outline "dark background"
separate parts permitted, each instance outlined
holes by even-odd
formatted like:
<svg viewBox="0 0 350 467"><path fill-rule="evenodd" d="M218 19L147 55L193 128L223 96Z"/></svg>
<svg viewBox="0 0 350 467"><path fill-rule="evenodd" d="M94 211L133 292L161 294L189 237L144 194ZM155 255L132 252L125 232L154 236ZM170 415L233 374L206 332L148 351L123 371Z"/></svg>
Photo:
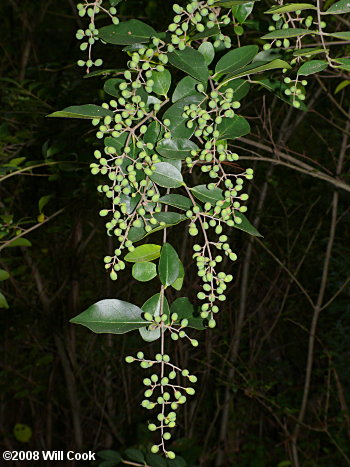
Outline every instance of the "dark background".
<svg viewBox="0 0 350 467"><path fill-rule="evenodd" d="M301 466L336 467L350 465L350 364L350 314L348 285L342 288L349 274L349 200L348 121L349 95L345 90L335 95L335 87L347 77L345 72L332 71L308 80L308 113L295 110L256 86L243 103L242 114L249 118L253 131L246 141L235 141L242 167L254 166L256 175L251 185L248 217L264 236L260 242L239 231L232 231L232 244L240 259L228 268L235 277L215 330L197 334L201 345L196 350L180 343L173 346L177 361L200 377L196 397L184 406L172 448L186 459L189 466L288 467L296 443ZM156 351L157 344L145 344L136 333L124 336L95 335L67 321L101 298L118 297L140 305L157 290L156 284L142 286L131 279L129 270L113 284L104 273L103 256L114 249L114 240L109 240L98 214L103 201L96 190L98 179L89 173L95 139L90 125L82 121L44 119L47 114L73 104L100 103L104 95L100 78L84 79L82 71L74 64L81 55L74 35L81 22L75 11L73 0L1 0L0 71L1 75L0 178L8 172L14 158L27 158L17 163L21 167L39 164L43 166L0 181L1 243L22 230L37 226L25 236L33 246L2 249L0 267L12 275L0 285L10 309L0 309L0 445L7 450L89 450L138 448L145 451L152 439L145 426L148 415L141 407L144 372L124 363L124 357L139 350ZM171 2L129 0L122 10L122 18L138 17L161 29L171 16ZM169 236L187 266L184 290L172 296L189 296L194 299L199 287L194 269L188 261L192 238L183 236L183 225L170 230ZM314 355L309 393L301 425L300 419L308 352ZM107 56L106 66L123 66L125 55L108 46L100 54ZM267 27L264 4L258 7L253 19L263 32ZM43 209L47 221L38 226L39 199L50 194L51 199ZM32 432L29 440L21 439L15 424L25 424ZM248 29L243 39L249 43L257 38L256 33ZM313 322L317 326L314 351L310 331ZM343 56L349 55L349 45L333 50Z"/></svg>

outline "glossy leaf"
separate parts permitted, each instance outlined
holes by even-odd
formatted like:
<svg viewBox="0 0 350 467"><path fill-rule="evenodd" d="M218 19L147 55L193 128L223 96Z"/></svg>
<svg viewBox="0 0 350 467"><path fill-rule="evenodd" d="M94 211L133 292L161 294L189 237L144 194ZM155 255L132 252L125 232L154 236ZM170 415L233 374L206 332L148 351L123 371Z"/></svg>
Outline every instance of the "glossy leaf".
<svg viewBox="0 0 350 467"><path fill-rule="evenodd" d="M160 138L162 133L162 129L160 124L156 121L153 121L148 127L143 139L144 139L145 143L151 143L155 145L156 143Z"/></svg>
<svg viewBox="0 0 350 467"><path fill-rule="evenodd" d="M163 116L164 119L169 119L170 121L169 129L170 129L172 137L190 138L194 131L194 129L187 128L186 123L187 120L182 116L184 111L184 106L192 104L200 105L205 98L199 93L195 93L178 100L170 107L166 111Z"/></svg>
<svg viewBox="0 0 350 467"><path fill-rule="evenodd" d="M154 316L159 316L161 309L161 294L157 293L147 300L142 307L143 312L147 312ZM142 338L147 342L151 342L156 340L161 336L161 331L159 326L153 327L152 324L144 328L140 328L139 331ZM167 299L163 296L163 314L169 315L169 305Z"/></svg>
<svg viewBox="0 0 350 467"><path fill-rule="evenodd" d="M125 261L130 262L139 263L144 262L148 262L153 260L159 258L161 249L161 245L151 244L144 244L146 245L141 245L137 247L132 251L127 254L124 259Z"/></svg>
<svg viewBox="0 0 350 467"><path fill-rule="evenodd" d="M178 277L179 273L179 258L177 253L175 249L169 243L165 243L162 248L158 267L160 279L163 285L168 286L174 283Z"/></svg>
<svg viewBox="0 0 350 467"><path fill-rule="evenodd" d="M147 464L153 467L167 467L167 462L164 458L159 455L151 453L148 453L147 452L146 457Z"/></svg>
<svg viewBox="0 0 350 467"><path fill-rule="evenodd" d="M157 271L156 266L154 263L150 262L138 262L133 265L132 272L132 276L137 280L141 282L146 282L151 280L155 277L157 276Z"/></svg>
<svg viewBox="0 0 350 467"><path fill-rule="evenodd" d="M143 454L140 450L132 448L128 448L130 449L126 449L125 452L126 456L130 459L137 462L141 462L143 465L145 462L145 458Z"/></svg>
<svg viewBox="0 0 350 467"><path fill-rule="evenodd" d="M224 85L228 82L233 79L239 78L250 75L274 69L289 69L292 67L288 63L280 59L276 59L269 62L254 62L246 67L239 70L238 71L228 75L222 85Z"/></svg>
<svg viewBox="0 0 350 467"><path fill-rule="evenodd" d="M9 306L6 298L0 291L0 309L9 309Z"/></svg>
<svg viewBox="0 0 350 467"><path fill-rule="evenodd" d="M106 299L98 302L91 306L87 310L70 320L71 323L83 325L96 333L104 333L121 334L144 327L149 323L142 318L142 310L138 307L130 303L121 300L113 299Z"/></svg>
<svg viewBox="0 0 350 467"><path fill-rule="evenodd" d="M145 43L149 42L150 38L154 36L157 36L157 32L150 26L136 19L132 19L132 20L121 22L117 25L111 25L103 27L99 29L99 38L106 42L110 44L121 45L126 45L138 43Z"/></svg>
<svg viewBox="0 0 350 467"><path fill-rule="evenodd" d="M335 68L338 68L346 71L350 71L350 59L348 58L338 58L334 61L338 63L338 65L334 65Z"/></svg>
<svg viewBox="0 0 350 467"><path fill-rule="evenodd" d="M222 122L217 126L217 130L218 130L220 134L219 138L222 140L229 139L235 139L243 136L251 132L250 126L247 120L243 117L235 115L233 118L223 118Z"/></svg>
<svg viewBox="0 0 350 467"><path fill-rule="evenodd" d="M220 86L220 91L223 92L230 88L233 92L233 100L238 101L239 101L245 97L248 93L250 88L250 84L246 80L238 78L229 82L225 85L221 87Z"/></svg>
<svg viewBox="0 0 350 467"><path fill-rule="evenodd" d="M168 139L164 139L159 142L156 149L157 149L158 153L164 157L171 159L178 159L182 160L191 155L192 150L198 151L198 147L195 143L190 140L183 138L170 138Z"/></svg>
<svg viewBox="0 0 350 467"><path fill-rule="evenodd" d="M199 81L195 79L190 76L186 76L180 80L177 85L174 91L172 98L172 102L174 103L183 98L191 95L196 94L196 87L199 83Z"/></svg>
<svg viewBox="0 0 350 467"><path fill-rule="evenodd" d="M253 236L259 237L263 237L262 236L258 231L248 220L244 214L237 211L236 210L234 215L242 220L241 224L235 224L234 227L247 233Z"/></svg>
<svg viewBox="0 0 350 467"><path fill-rule="evenodd" d="M223 194L221 189L217 188L215 188L211 190L208 189L206 185L200 185L193 187L191 190L192 194L198 199L204 203L209 203L214 206L215 205L217 201L219 201L223 199Z"/></svg>
<svg viewBox="0 0 350 467"><path fill-rule="evenodd" d="M304 76L308 76L312 74L318 73L322 71L328 67L328 62L325 60L312 60L310 61L305 63L300 67L298 71L298 75Z"/></svg>
<svg viewBox="0 0 350 467"><path fill-rule="evenodd" d="M103 109L105 108L92 104L87 104L79 106L71 106L64 109L60 111L57 111L51 114L47 115L47 117L69 118L86 119L93 119L102 118L106 116L112 116L114 115L112 111L108 109Z"/></svg>
<svg viewBox="0 0 350 467"><path fill-rule="evenodd" d="M192 201L188 198L182 195L176 194L169 194L162 196L159 200L159 202L168 205L175 207L182 210L187 211L193 207L193 205Z"/></svg>
<svg viewBox="0 0 350 467"><path fill-rule="evenodd" d="M0 281L2 281L7 280L10 276L10 275L6 270L0 269Z"/></svg>
<svg viewBox="0 0 350 467"><path fill-rule="evenodd" d="M207 41L208 42L204 42L199 46L198 50L203 56L206 64L209 65L211 64L215 56L215 51L214 47L211 42Z"/></svg>
<svg viewBox="0 0 350 467"><path fill-rule="evenodd" d="M332 5L324 14L340 14L349 13L350 11L350 1L348 0L340 0Z"/></svg>
<svg viewBox="0 0 350 467"><path fill-rule="evenodd" d="M254 7L254 2L249 2L238 5L232 7L232 11L235 18L242 25L251 13Z"/></svg>
<svg viewBox="0 0 350 467"><path fill-rule="evenodd" d="M206 329L203 323L203 319L200 317L199 313L195 313L195 310L189 299L186 297L178 297L172 304L170 308L170 315L174 313L178 313L178 323L183 319L188 319L188 327L200 330Z"/></svg>
<svg viewBox="0 0 350 467"><path fill-rule="evenodd" d="M206 82L209 77L209 72L206 63L202 54L196 50L188 47L183 50L176 50L168 55L170 64L179 69L180 69L194 78L201 82Z"/></svg>
<svg viewBox="0 0 350 467"><path fill-rule="evenodd" d="M156 214L155 212L154 217L161 224L155 225L149 233L145 231L144 227L132 227L128 233L128 237L131 241L136 242L149 235L157 231L170 227L188 219L185 215L175 212L161 212ZM146 216L147 219L150 216Z"/></svg>
<svg viewBox="0 0 350 467"><path fill-rule="evenodd" d="M179 273L177 278L172 285L172 286L175 290L180 291L182 288L184 280L185 272L184 267L181 261L179 261Z"/></svg>
<svg viewBox="0 0 350 467"><path fill-rule="evenodd" d="M289 87L283 82L279 79L270 79L259 77L255 77L254 82L259 84L273 93L278 98L289 105L293 106L293 96L287 96L284 91ZM300 101L300 105L299 110L306 111L307 107L303 101Z"/></svg>
<svg viewBox="0 0 350 467"><path fill-rule="evenodd" d="M300 10L317 10L317 7L314 5L306 3L290 3L292 4L288 4L275 6L266 11L265 10L265 14L281 14L289 12L294 12Z"/></svg>
<svg viewBox="0 0 350 467"><path fill-rule="evenodd" d="M42 213L44 208L49 202L52 199L52 195L48 195L44 196L39 199L38 206L39 212Z"/></svg>
<svg viewBox="0 0 350 467"><path fill-rule="evenodd" d="M153 88L153 92L159 95L165 96L166 97L171 85L171 75L169 71L170 70L165 69L164 71L160 72L153 72L152 75L152 79L154 82Z"/></svg>
<svg viewBox="0 0 350 467"><path fill-rule="evenodd" d="M249 45L234 49L224 55L218 62L215 69L215 74L223 74L230 73L236 71L250 63L253 59L259 50L258 46L253 45Z"/></svg>
<svg viewBox="0 0 350 467"><path fill-rule="evenodd" d="M268 33L261 37L261 39L282 39L296 37L304 35L313 34L316 32L307 29L297 28L288 28L286 29L278 29L274 31Z"/></svg>
<svg viewBox="0 0 350 467"><path fill-rule="evenodd" d="M167 188L176 188L180 187L183 183L183 178L181 172L172 165L166 162L161 162L155 164L156 169L149 178L158 185Z"/></svg>
<svg viewBox="0 0 350 467"><path fill-rule="evenodd" d="M103 88L106 93L114 97L120 97L121 92L120 94L119 86L123 81L122 79L118 78L111 78L104 82L104 86Z"/></svg>

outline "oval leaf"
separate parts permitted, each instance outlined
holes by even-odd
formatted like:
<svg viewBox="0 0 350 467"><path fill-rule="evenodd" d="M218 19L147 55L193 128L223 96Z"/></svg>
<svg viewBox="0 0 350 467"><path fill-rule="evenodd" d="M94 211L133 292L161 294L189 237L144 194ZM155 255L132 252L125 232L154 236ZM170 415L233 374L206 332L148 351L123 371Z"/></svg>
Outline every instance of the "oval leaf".
<svg viewBox="0 0 350 467"><path fill-rule="evenodd" d="M106 299L98 302L91 306L87 310L70 320L71 323L83 325L96 333L104 333L121 334L144 327L149 323L142 318L142 310L138 307L130 303L121 300L113 299Z"/></svg>
<svg viewBox="0 0 350 467"><path fill-rule="evenodd" d="M213 45L211 42L207 41L208 42L204 42L199 46L198 50L203 56L206 64L209 65L210 65L213 60L215 56L215 50Z"/></svg>
<svg viewBox="0 0 350 467"><path fill-rule="evenodd" d="M199 83L199 81L195 79L190 76L186 76L180 80L177 85L174 91L172 98L172 102L174 103L183 98L192 95L196 93L196 87Z"/></svg>
<svg viewBox="0 0 350 467"><path fill-rule="evenodd" d="M222 140L227 139L235 139L243 136L251 132L250 126L247 120L240 116L235 115L233 118L223 118L222 122L217 126L217 130L218 130L220 134L219 138Z"/></svg>
<svg viewBox="0 0 350 467"><path fill-rule="evenodd" d="M247 46L240 47L230 51L221 58L218 62L215 69L216 74L228 73L236 71L250 63L258 52L259 49L258 46L253 45Z"/></svg>
<svg viewBox="0 0 350 467"><path fill-rule="evenodd" d="M298 28L288 28L286 29L280 29L270 32L267 34L261 37L261 39L282 39L296 37L304 35L313 34L317 32L306 29Z"/></svg>
<svg viewBox="0 0 350 467"><path fill-rule="evenodd" d="M10 276L10 275L6 270L0 269L0 281L2 281L7 280Z"/></svg>
<svg viewBox="0 0 350 467"><path fill-rule="evenodd" d="M169 194L162 196L159 200L159 202L168 205L175 207L182 210L187 211L193 207L193 205L192 201L188 198L182 195L176 194Z"/></svg>
<svg viewBox="0 0 350 467"><path fill-rule="evenodd" d="M298 71L298 75L304 76L308 76L322 71L327 68L328 64L329 63L325 60L312 60L310 61L305 63L300 67Z"/></svg>
<svg viewBox="0 0 350 467"><path fill-rule="evenodd" d="M142 307L142 311L150 313L153 316L160 316L161 300L161 296L159 292L147 300ZM153 328L153 325L149 325L148 327L142 328L139 329L140 334L143 339L147 342L151 342L156 340L160 337L161 333L160 327ZM169 305L166 298L163 295L163 314L169 315Z"/></svg>
<svg viewBox="0 0 350 467"><path fill-rule="evenodd" d="M57 111L51 114L47 115L47 117L72 118L85 119L91 119L102 118L108 116L113 116L114 115L112 111L96 105L92 104L87 104L79 106L71 106L64 109L60 111Z"/></svg>
<svg viewBox="0 0 350 467"><path fill-rule="evenodd" d="M350 11L350 1L348 0L340 0L332 5L324 14L338 14L349 13Z"/></svg>
<svg viewBox="0 0 350 467"><path fill-rule="evenodd" d="M158 185L167 188L176 188L180 187L183 183L183 178L179 170L178 170L172 165L168 163L164 162L160 162L155 164L156 169L149 178Z"/></svg>
<svg viewBox="0 0 350 467"><path fill-rule="evenodd" d="M0 308L7 309L9 309L9 306L6 298L0 291Z"/></svg>
<svg viewBox="0 0 350 467"><path fill-rule="evenodd" d="M171 85L171 75L169 71L170 70L165 69L164 71L160 72L153 72L152 75L152 79L154 82L153 88L153 92L159 95L165 96L166 97Z"/></svg>
<svg viewBox="0 0 350 467"><path fill-rule="evenodd" d="M171 159L184 159L189 156L192 150L198 151L198 147L195 143L190 140L183 138L170 138L168 139L164 139L159 142L157 146L157 150L159 154L160 154L164 157Z"/></svg>
<svg viewBox="0 0 350 467"><path fill-rule="evenodd" d="M117 25L111 25L103 27L99 29L99 38L108 43L118 45L126 45L138 43L144 43L148 42L150 38L157 35L157 32L150 26L136 19L131 20L122 22Z"/></svg>
<svg viewBox="0 0 350 467"><path fill-rule="evenodd" d="M154 244L147 244L136 247L134 251L130 252L125 256L124 260L128 262L136 262L134 263L148 262L158 258L160 256L161 246Z"/></svg>
<svg viewBox="0 0 350 467"><path fill-rule="evenodd" d="M169 243L165 243L162 248L158 267L160 279L163 285L168 286L174 283L178 277L179 273L179 258L177 253L175 249Z"/></svg>
<svg viewBox="0 0 350 467"><path fill-rule="evenodd" d="M203 323L203 319L200 317L199 313L195 313L195 310L189 299L186 297L178 297L172 304L170 310L170 314L177 313L178 315L178 323L183 319L188 319L188 326L199 330L206 329Z"/></svg>
<svg viewBox="0 0 350 467"><path fill-rule="evenodd" d="M179 69L190 75L194 78L201 82L206 82L209 77L209 71L207 67L206 63L202 54L196 50L188 47L183 50L176 50L168 55L170 64Z"/></svg>
<svg viewBox="0 0 350 467"><path fill-rule="evenodd" d="M146 282L152 280L157 274L156 266L154 263L150 262L142 262L140 263L138 262L133 265L132 272L132 276L137 280L141 282Z"/></svg>
<svg viewBox="0 0 350 467"><path fill-rule="evenodd" d="M293 3L291 4L287 4L280 6L279 5L271 8L264 13L269 14L281 14L289 12L294 12L300 10L308 10L306 9L313 10L317 10L317 8L315 5L304 3Z"/></svg>

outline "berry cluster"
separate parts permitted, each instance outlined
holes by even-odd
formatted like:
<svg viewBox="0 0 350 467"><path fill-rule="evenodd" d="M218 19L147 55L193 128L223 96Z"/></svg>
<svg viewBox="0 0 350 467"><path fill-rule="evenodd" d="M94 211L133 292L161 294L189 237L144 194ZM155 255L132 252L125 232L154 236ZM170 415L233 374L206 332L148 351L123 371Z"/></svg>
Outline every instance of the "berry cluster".
<svg viewBox="0 0 350 467"><path fill-rule="evenodd" d="M197 377L193 375L186 369L182 370L171 363L170 356L164 353L157 353L154 360L144 358L144 353L140 351L135 357L129 355L125 359L127 363L138 361L141 368L147 369L156 365L160 366L160 377L156 372L143 380L143 383L146 388L144 395L145 399L141 403L142 407L151 410L159 406L159 411L157 415L157 423L148 423L148 429L153 432L159 430L161 434L161 442L152 446L151 451L156 454L161 449L169 459L174 459L175 455L173 451L168 451L165 447L165 441L171 440L171 434L168 430L176 426L176 410L187 401L186 395L195 395L195 388L187 386L185 387L178 384L174 384L173 381L181 376L186 379L191 383L197 383Z"/></svg>

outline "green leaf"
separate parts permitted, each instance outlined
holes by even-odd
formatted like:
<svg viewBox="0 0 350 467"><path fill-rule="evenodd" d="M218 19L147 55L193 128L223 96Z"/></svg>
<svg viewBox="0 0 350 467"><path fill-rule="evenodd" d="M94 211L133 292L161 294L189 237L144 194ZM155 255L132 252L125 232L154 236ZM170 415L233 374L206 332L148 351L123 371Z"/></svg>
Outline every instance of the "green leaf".
<svg viewBox="0 0 350 467"><path fill-rule="evenodd" d="M273 7L266 11L265 10L265 14L281 14L289 12L294 12L300 10L317 10L317 7L314 5L306 3L293 3L289 4L285 4L281 6L279 5Z"/></svg>
<svg viewBox="0 0 350 467"><path fill-rule="evenodd" d="M148 127L146 132L144 135L143 139L145 143L151 143L155 145L161 136L162 132L162 128L160 124L156 121L153 121Z"/></svg>
<svg viewBox="0 0 350 467"><path fill-rule="evenodd" d="M241 5L247 3L246 0L216 0L215 5L220 6L227 8L236 7L234 6Z"/></svg>
<svg viewBox="0 0 350 467"><path fill-rule="evenodd" d="M254 2L249 2L238 5L232 7L232 11L235 18L242 25L251 13L254 7Z"/></svg>
<svg viewBox="0 0 350 467"><path fill-rule="evenodd" d="M298 75L304 76L308 76L312 74L318 73L322 71L327 68L328 64L329 63L325 60L312 60L310 61L305 63L300 67L298 71Z"/></svg>
<svg viewBox="0 0 350 467"><path fill-rule="evenodd" d="M157 36L157 32L150 26L136 19L131 20L122 22L117 25L111 25L103 27L99 29L99 38L106 42L110 44L121 45L127 45L137 43L145 43L149 42L150 38L154 36Z"/></svg>
<svg viewBox="0 0 350 467"><path fill-rule="evenodd" d="M179 272L178 277L174 282L172 285L172 286L175 290L180 291L182 288L184 280L185 272L184 267L181 261L179 261Z"/></svg>
<svg viewBox="0 0 350 467"><path fill-rule="evenodd" d="M93 119L102 118L108 116L113 116L114 115L112 111L96 105L92 104L87 104L79 106L71 106L64 109L60 111L57 111L51 114L47 115L47 117L69 118L88 119Z"/></svg>
<svg viewBox="0 0 350 467"><path fill-rule="evenodd" d="M322 48L302 48L304 49L299 49L294 51L293 54L293 56L302 56L309 57L313 55L318 55L316 54L324 53L324 49Z"/></svg>
<svg viewBox="0 0 350 467"><path fill-rule="evenodd" d="M203 323L203 319L200 317L199 313L195 313L194 307L193 306L187 297L178 297L172 304L170 308L170 316L174 313L178 313L178 323L183 319L188 319L188 327L200 330L206 329Z"/></svg>
<svg viewBox="0 0 350 467"><path fill-rule="evenodd" d="M242 68L251 62L259 50L258 46L253 45L249 45L234 49L229 52L222 57L218 62L215 69L215 74L224 74L236 71Z"/></svg>
<svg viewBox="0 0 350 467"><path fill-rule="evenodd" d="M350 71L350 59L346 58L338 58L334 60L338 63L340 64L338 65L334 65L334 68L338 68L346 71Z"/></svg>
<svg viewBox="0 0 350 467"><path fill-rule="evenodd" d="M187 128L186 123L186 119L182 115L184 111L184 108L186 105L195 104L199 106L203 101L204 99L203 95L196 93L178 100L170 107L166 111L163 116L164 119L169 119L170 123L169 128L173 137L190 138L194 131L194 129Z"/></svg>
<svg viewBox="0 0 350 467"><path fill-rule="evenodd" d="M142 318L142 310L138 307L130 303L121 300L113 299L106 299L98 302L91 306L87 310L70 320L71 323L83 325L95 333L102 333L121 334L144 327L149 323Z"/></svg>
<svg viewBox="0 0 350 467"><path fill-rule="evenodd" d="M0 292L0 308L7 309L9 309L9 306L5 296Z"/></svg>
<svg viewBox="0 0 350 467"><path fill-rule="evenodd" d="M167 467L167 463L165 459L158 455L152 453L148 453L146 454L146 458L147 464L148 464L153 467Z"/></svg>
<svg viewBox="0 0 350 467"><path fill-rule="evenodd" d="M225 85L221 87L220 86L220 91L223 92L230 88L233 92L233 100L235 101L239 101L245 97L248 93L250 88L250 84L246 80L238 78L229 82Z"/></svg>
<svg viewBox="0 0 350 467"><path fill-rule="evenodd" d="M218 130L220 134L219 138L222 140L227 139L235 139L243 136L251 132L250 126L247 120L243 117L235 115L233 118L223 118L222 122L217 126L217 130Z"/></svg>
<svg viewBox="0 0 350 467"><path fill-rule="evenodd" d="M205 27L204 31L200 32L197 32L193 37L192 35L191 40L199 40L210 37L220 34L220 29L218 25L216 24L211 28Z"/></svg>
<svg viewBox="0 0 350 467"><path fill-rule="evenodd" d="M234 215L242 220L241 224L237 224L235 223L234 227L247 233L253 236L259 237L263 237L262 236L258 231L248 220L245 215L237 211L235 211Z"/></svg>
<svg viewBox="0 0 350 467"><path fill-rule="evenodd" d="M318 33L317 32L311 30L299 28L288 28L286 29L279 29L268 33L261 37L261 39L282 39L296 37L303 35L314 34Z"/></svg>
<svg viewBox="0 0 350 467"><path fill-rule="evenodd" d="M178 277L179 273L179 258L177 253L175 249L169 243L165 243L162 248L158 267L160 279L163 285L168 286L174 283Z"/></svg>
<svg viewBox="0 0 350 467"><path fill-rule="evenodd" d="M167 461L167 466L170 467L187 467L188 465L184 458L178 455L177 455L175 459L170 460L169 458Z"/></svg>
<svg viewBox="0 0 350 467"><path fill-rule="evenodd" d="M103 88L106 93L114 97L118 97L119 99L121 92L120 94L119 86L123 81L122 79L118 78L112 78L105 81L104 86Z"/></svg>
<svg viewBox="0 0 350 467"><path fill-rule="evenodd" d="M293 96L287 96L284 92L288 87L284 82L277 79L268 79L260 77L255 77L254 82L259 84L271 92L273 92L276 97L285 102L289 105L293 106ZM300 101L300 105L299 110L306 111L307 107L303 101Z"/></svg>
<svg viewBox="0 0 350 467"><path fill-rule="evenodd" d="M32 243L28 240L22 237L20 237L9 242L6 246L7 247L31 247L32 245Z"/></svg>
<svg viewBox="0 0 350 467"><path fill-rule="evenodd" d="M292 67L288 63L279 59L275 59L269 62L254 62L246 67L241 69L234 73L227 76L224 82L219 86L220 88L226 84L233 79L239 78L244 76L251 75L257 73L274 69L289 69Z"/></svg>
<svg viewBox="0 0 350 467"><path fill-rule="evenodd" d="M52 198L52 195L47 195L40 198L38 204L39 212L42 213L44 208Z"/></svg>
<svg viewBox="0 0 350 467"><path fill-rule="evenodd" d="M180 172L172 165L166 162L160 162L155 164L156 169L149 178L158 185L167 188L176 188L180 187L183 183L183 178Z"/></svg>
<svg viewBox="0 0 350 467"><path fill-rule="evenodd" d="M183 50L176 50L168 55L170 64L179 69L190 75L194 78L201 82L207 82L209 75L209 71L207 67L206 63L202 54L196 50L188 47Z"/></svg>
<svg viewBox="0 0 350 467"><path fill-rule="evenodd" d="M350 40L350 31L343 31L345 32L328 33L326 34L329 36L340 39L345 40Z"/></svg>
<svg viewBox="0 0 350 467"><path fill-rule="evenodd" d="M145 462L145 458L143 454L140 450L132 448L125 450L125 453L129 459L134 461L139 462L143 464Z"/></svg>
<svg viewBox="0 0 350 467"><path fill-rule="evenodd" d="M144 262L138 263L138 262L133 265L132 272L132 276L137 280L141 282L146 282L151 280L155 277L157 276L157 272L155 264L151 262Z"/></svg>
<svg viewBox="0 0 350 467"><path fill-rule="evenodd" d="M154 316L160 316L161 306L161 294L157 293L147 300L142 307L143 312L147 312ZM157 340L161 336L161 331L159 326L155 327L152 324L144 328L140 328L139 331L142 338L147 342L151 342ZM167 300L163 295L163 314L166 314L169 318L169 305Z"/></svg>
<svg viewBox="0 0 350 467"><path fill-rule="evenodd" d="M217 202L224 199L222 190L218 188L214 188L213 190L209 190L205 185L200 185L191 189L192 193L196 198L205 203L209 203L213 206L215 206ZM240 218L242 222L239 224L235 223L234 227L247 233L253 236L261 237L262 235L253 227L245 216L245 215L236 210L235 209L234 216Z"/></svg>
<svg viewBox="0 0 350 467"><path fill-rule="evenodd" d="M191 151L193 150L197 151L198 147L195 143L190 140L183 138L171 138L167 139L164 139L159 142L156 149L157 149L158 153L164 157L171 159L177 159L181 160L187 158L185 157L191 156Z"/></svg>
<svg viewBox="0 0 350 467"><path fill-rule="evenodd" d="M6 270L0 269L0 281L2 281L7 280L10 276L10 275Z"/></svg>
<svg viewBox="0 0 350 467"><path fill-rule="evenodd" d="M114 466L115 465L118 465L121 461L121 457L119 453L115 451L111 450L102 450L97 453L100 458L106 461L115 462Z"/></svg>
<svg viewBox="0 0 350 467"><path fill-rule="evenodd" d="M209 65L211 64L215 56L215 50L213 45L211 42L207 41L208 42L204 42L199 46L198 50L203 56L206 64Z"/></svg>
<svg viewBox="0 0 350 467"><path fill-rule="evenodd" d="M182 210L187 211L193 207L193 205L192 201L188 198L182 195L176 194L169 194L162 196L159 200L159 202L168 205L175 207Z"/></svg>
<svg viewBox="0 0 350 467"><path fill-rule="evenodd" d="M153 260L159 258L161 249L161 245L151 244L144 244L146 245L141 245L137 247L132 251L127 254L124 259L125 261L139 263L152 261Z"/></svg>
<svg viewBox="0 0 350 467"><path fill-rule="evenodd" d="M337 94L338 93L350 84L350 80L345 80L341 82L336 88L334 92L334 94Z"/></svg>
<svg viewBox="0 0 350 467"><path fill-rule="evenodd" d="M136 242L149 235L157 231L170 227L188 219L186 216L176 212L161 212L159 213L155 213L154 218L159 222L163 224L154 226L150 232L145 231L144 227L132 227L128 233L128 237L131 241ZM150 216L146 216L147 220Z"/></svg>
<svg viewBox="0 0 350 467"><path fill-rule="evenodd" d="M215 206L216 202L224 199L223 197L222 190L218 188L215 188L211 190L208 189L206 185L200 185L193 187L191 190L192 194L198 199L204 203L209 203L214 206Z"/></svg>
<svg viewBox="0 0 350 467"><path fill-rule="evenodd" d="M175 89L172 98L172 102L174 103L185 97L190 96L194 94L196 94L196 87L199 83L199 81L195 79L190 76L186 76L180 80Z"/></svg>
<svg viewBox="0 0 350 467"><path fill-rule="evenodd" d="M166 97L171 85L171 75L169 71L170 70L164 69L164 71L160 72L153 72L152 74L152 78L150 78L154 81L153 92L159 95L165 96Z"/></svg>
<svg viewBox="0 0 350 467"><path fill-rule="evenodd" d="M332 5L324 14L338 14L349 13L350 11L350 4L349 0L340 0Z"/></svg>

